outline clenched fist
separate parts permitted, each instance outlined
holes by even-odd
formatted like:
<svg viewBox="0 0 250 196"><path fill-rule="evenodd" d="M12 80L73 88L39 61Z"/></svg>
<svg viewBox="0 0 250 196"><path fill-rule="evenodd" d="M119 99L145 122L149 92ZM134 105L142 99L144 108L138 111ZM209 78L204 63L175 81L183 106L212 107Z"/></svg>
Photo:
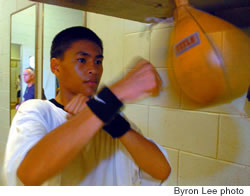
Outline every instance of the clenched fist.
<svg viewBox="0 0 250 196"><path fill-rule="evenodd" d="M73 116L82 111L86 106L86 101L88 101L88 97L86 97L80 94L79 94L74 97L73 98L65 107L66 108L64 108L67 113L68 111L67 119L69 119Z"/></svg>
<svg viewBox="0 0 250 196"><path fill-rule="evenodd" d="M123 102L132 102L145 97L152 96L157 96L159 93L161 88L162 82L160 77L151 63L145 60L140 60L136 65L125 77L111 86L110 88L117 97Z"/></svg>
<svg viewBox="0 0 250 196"><path fill-rule="evenodd" d="M161 79L159 75L156 71L152 64L145 60L140 60L135 66L126 76L117 82L110 86L110 90L124 103L131 102L150 96L157 96L160 91L162 83ZM86 101L88 101L88 98L78 93L65 107L65 109L68 113L67 117L68 119L80 112L86 107Z"/></svg>

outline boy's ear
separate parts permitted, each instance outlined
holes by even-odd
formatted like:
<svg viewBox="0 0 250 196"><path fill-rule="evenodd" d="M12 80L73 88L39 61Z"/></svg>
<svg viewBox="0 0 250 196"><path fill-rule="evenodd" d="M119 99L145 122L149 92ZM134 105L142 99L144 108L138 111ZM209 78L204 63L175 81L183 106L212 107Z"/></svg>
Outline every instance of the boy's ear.
<svg viewBox="0 0 250 196"><path fill-rule="evenodd" d="M57 77L60 71L59 72L60 69L59 68L60 62L59 64L59 59L55 58L51 58L50 62L50 66L52 73L54 73Z"/></svg>

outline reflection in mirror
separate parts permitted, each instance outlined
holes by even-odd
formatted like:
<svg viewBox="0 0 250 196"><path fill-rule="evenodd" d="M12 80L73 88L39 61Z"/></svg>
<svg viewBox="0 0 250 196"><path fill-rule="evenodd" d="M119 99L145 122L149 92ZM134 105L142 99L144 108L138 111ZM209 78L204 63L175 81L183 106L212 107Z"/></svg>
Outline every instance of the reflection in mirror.
<svg viewBox="0 0 250 196"><path fill-rule="evenodd" d="M12 120L20 104L25 101L25 97L27 99L31 97L30 94L34 93L34 83L35 79L34 72L35 67L34 63L35 49L35 32L36 22L35 5L32 6L15 13L11 15L11 33L10 70L10 110L11 120ZM27 70L25 69L31 67Z"/></svg>
<svg viewBox="0 0 250 196"><path fill-rule="evenodd" d="M58 83L57 83L55 75L50 71L50 49L52 42L52 41L56 34L63 30L64 29L74 26L82 26L83 24L83 12L78 10L50 5L45 4L44 7L44 32L43 55L43 87L45 94L46 98L49 99L55 98L56 94L57 91L58 93Z"/></svg>

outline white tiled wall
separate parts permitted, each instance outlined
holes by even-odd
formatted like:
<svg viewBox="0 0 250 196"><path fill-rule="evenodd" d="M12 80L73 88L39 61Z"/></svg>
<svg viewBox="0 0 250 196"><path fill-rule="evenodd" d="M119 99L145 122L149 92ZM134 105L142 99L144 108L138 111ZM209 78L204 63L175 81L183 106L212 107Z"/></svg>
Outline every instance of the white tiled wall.
<svg viewBox="0 0 250 196"><path fill-rule="evenodd" d="M104 70L101 82L102 83L108 84L114 80L114 78L119 77L123 72L123 34L124 26L122 22L122 19L109 17L108 16L93 14L95 13L88 13L87 16L87 26L97 33L100 38L102 39L104 47Z"/></svg>
<svg viewBox="0 0 250 196"><path fill-rule="evenodd" d="M166 108L158 107L150 107L149 116L149 136L156 140L156 141L162 145L176 149L182 150L206 156L215 158L216 156L217 130L218 128L218 115L214 114L207 114L190 111L186 111L176 110Z"/></svg>
<svg viewBox="0 0 250 196"><path fill-rule="evenodd" d="M0 59L0 65L3 65L1 66L0 67L0 73L9 72L9 66L7 70L6 66L2 66L4 65L8 65L9 63L9 54L0 54L1 58Z"/></svg>
<svg viewBox="0 0 250 196"><path fill-rule="evenodd" d="M10 33L9 35L10 29L10 17L11 16L7 17L4 15L1 14L5 12L3 12L1 13L0 24L0 38L1 36L0 43L0 54L5 54L9 53L9 47ZM6 8L2 7L0 8L4 9Z"/></svg>
<svg viewBox="0 0 250 196"><path fill-rule="evenodd" d="M1 14L0 19L1 17L0 21L5 20L8 18L10 18L10 14L16 11L17 9L17 4L16 0L11 0L7 1L3 0L0 0L1 10L0 9L1 13L0 11ZM28 2L28 0L24 0L23 3L24 1Z"/></svg>
<svg viewBox="0 0 250 196"><path fill-rule="evenodd" d="M250 166L250 132L250 121L238 116L226 115L221 115L220 118L219 140L218 149L218 159L227 161L241 164L243 165Z"/></svg>
<svg viewBox="0 0 250 196"><path fill-rule="evenodd" d="M0 141L0 185L1 187L4 183L3 181L3 177L2 174L3 176L2 171L2 163L3 161L5 148L6 142L4 142ZM1 130L3 130L2 127Z"/></svg>
<svg viewBox="0 0 250 196"><path fill-rule="evenodd" d="M34 3L35 2L33 2L26 0L16 0L16 9L19 10L30 5Z"/></svg>
<svg viewBox="0 0 250 196"><path fill-rule="evenodd" d="M2 113L0 120L0 125L1 127L5 127L5 128L9 126L9 107L5 107L9 104L9 92L7 91L0 91L0 93L1 101L2 101L0 105L1 115ZM0 141L2 140L3 142L6 138L7 137L2 137L4 134L5 136L7 131L8 133L8 131L1 129L1 138Z"/></svg>
<svg viewBox="0 0 250 196"><path fill-rule="evenodd" d="M138 32L140 33L135 33L129 34L124 36L124 46L123 46L125 50L124 51L124 62L125 68L131 68L131 60L136 57L138 56L145 59L149 59L150 39L150 33L148 32Z"/></svg>
<svg viewBox="0 0 250 196"><path fill-rule="evenodd" d="M104 60L104 73L107 69L109 76L108 81L111 81L111 77L118 78L122 68L124 74L131 70L131 64L137 56L145 58L153 63L161 77L163 82L163 87L159 97L146 99L133 104L126 104L125 113L142 131L145 136L150 137L165 147L169 154L170 162L172 166L172 174L166 185L250 185L249 174L250 168L249 157L249 139L250 121L240 116L246 114L246 94L230 103L224 103L220 105L201 107L194 104L183 98L182 94L179 88L173 89L170 82L169 75L172 66L168 61L170 37L174 24L159 24L150 29L146 24L89 13L86 18L90 17L87 24L91 28L104 40L104 51L108 48L108 53L105 53L105 58L110 58L116 53L117 57L114 62ZM120 40L118 45L109 38L115 35L119 36ZM216 34L213 39L221 39ZM223 48L223 42L221 41L219 46ZM123 64L120 58L123 54ZM104 76L103 83L107 80ZM116 72L117 68L120 72Z"/></svg>
<svg viewBox="0 0 250 196"><path fill-rule="evenodd" d="M230 186L249 185L250 180L249 175L250 177L250 173L249 167L231 163L213 159L200 156L189 153L181 152L179 158L179 177L178 181L179 181L178 185L199 186L206 185L215 186L213 185L220 186Z"/></svg>
<svg viewBox="0 0 250 196"><path fill-rule="evenodd" d="M145 30L148 30L148 25L147 27L146 23L142 23L134 21L126 20L125 19L123 20L124 26L124 34L136 33L141 32L145 32Z"/></svg>
<svg viewBox="0 0 250 196"><path fill-rule="evenodd" d="M150 60L154 65L155 67L160 68L166 68L167 66L167 58L164 58L168 55L169 51L169 45L170 35L172 31L172 28L164 28L160 29L154 29L151 34L150 56Z"/></svg>
<svg viewBox="0 0 250 196"><path fill-rule="evenodd" d="M147 125L149 114L149 110L148 106L144 105L138 105L128 104L125 109L124 111L125 115L129 117L129 121L130 120L140 129L144 136L148 136L148 123Z"/></svg>

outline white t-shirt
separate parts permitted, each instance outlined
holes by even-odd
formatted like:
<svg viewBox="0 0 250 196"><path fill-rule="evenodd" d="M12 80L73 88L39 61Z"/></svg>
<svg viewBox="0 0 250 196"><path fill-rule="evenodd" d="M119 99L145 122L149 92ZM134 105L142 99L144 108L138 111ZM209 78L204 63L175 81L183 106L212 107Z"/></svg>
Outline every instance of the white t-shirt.
<svg viewBox="0 0 250 196"><path fill-rule="evenodd" d="M109 134L102 130L100 130L81 151L77 156L61 173L42 184L45 185L89 185L87 186L96 185L100 186L105 185L159 185L163 183L155 179L139 169L126 149L118 139L113 139ZM39 140L51 131L66 121L67 112L66 112L49 101L38 100L32 99L34 100L29 100L22 104L14 118L11 126L6 149L3 172L5 176L6 185L23 185L16 175L17 169L27 153ZM162 147L156 144L163 154L167 159L167 153Z"/></svg>

